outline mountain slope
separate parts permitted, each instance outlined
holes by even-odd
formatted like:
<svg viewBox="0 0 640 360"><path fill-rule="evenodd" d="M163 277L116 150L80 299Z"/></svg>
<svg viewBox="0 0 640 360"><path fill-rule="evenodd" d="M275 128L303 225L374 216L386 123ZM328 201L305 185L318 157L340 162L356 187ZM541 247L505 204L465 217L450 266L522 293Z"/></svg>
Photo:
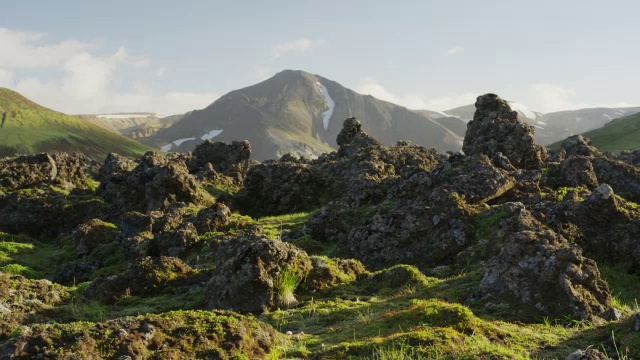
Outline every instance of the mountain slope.
<svg viewBox="0 0 640 360"><path fill-rule="evenodd" d="M14 91L4 88L0 88L0 115L2 119L0 126L0 156L10 156L18 154L28 154L42 152L66 152L79 151L90 157L100 160L110 152L113 152L129 156L138 156L151 149L144 145L78 118L48 109L33 102Z"/></svg>
<svg viewBox="0 0 640 360"><path fill-rule="evenodd" d="M613 120L602 127L582 134L586 138L590 139L595 147L602 151L614 152L618 152L626 150L631 150L640 148L640 112L633 115ZM560 142L550 145L551 148L559 148Z"/></svg>
<svg viewBox="0 0 640 360"><path fill-rule="evenodd" d="M315 157L336 147L336 137L342 128L343 120L351 116L357 116L371 135L388 145L394 144L399 140L409 140L418 144L442 150L459 150L461 146L461 137L434 121L418 113L397 105L379 100L371 96L363 96L328 79L301 71L286 70L258 84L228 93L203 110L193 112L171 127L160 131L149 143L163 143L162 149L166 151L189 151L202 141L209 138L228 141L242 139L251 141L254 158L260 160L277 158L286 153L291 152L310 157Z"/></svg>

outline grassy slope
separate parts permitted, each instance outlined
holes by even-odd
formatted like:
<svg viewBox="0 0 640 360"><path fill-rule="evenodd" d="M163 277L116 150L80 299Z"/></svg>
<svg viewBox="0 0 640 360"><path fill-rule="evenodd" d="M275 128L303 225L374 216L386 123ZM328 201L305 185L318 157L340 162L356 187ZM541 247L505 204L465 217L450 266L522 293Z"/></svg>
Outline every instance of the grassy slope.
<svg viewBox="0 0 640 360"><path fill-rule="evenodd" d="M630 116L614 120L603 127L581 134L585 137L591 140L596 148L602 151L615 152L640 148L640 113ZM549 145L549 148L558 149L562 141Z"/></svg>
<svg viewBox="0 0 640 360"><path fill-rule="evenodd" d="M8 89L0 88L0 113L6 112L6 121L0 131L0 156L9 156L17 154L24 154L44 152L79 151L86 155L100 160L110 152L114 152L129 156L138 156L152 149L133 140L121 136L76 117L57 112L41 106Z"/></svg>

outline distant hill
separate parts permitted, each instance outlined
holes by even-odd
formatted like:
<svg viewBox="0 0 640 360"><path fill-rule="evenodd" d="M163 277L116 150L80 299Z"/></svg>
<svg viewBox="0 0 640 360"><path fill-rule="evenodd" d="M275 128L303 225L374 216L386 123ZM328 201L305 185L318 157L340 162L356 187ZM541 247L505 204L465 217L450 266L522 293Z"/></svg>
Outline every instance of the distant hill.
<svg viewBox="0 0 640 360"><path fill-rule="evenodd" d="M0 88L0 115L2 119L0 125L0 156L12 156L18 154L29 154L43 152L66 152L79 151L97 160L102 160L108 153L113 152L128 156L137 156L152 149L147 146L112 132L75 116L68 115L48 109L35 103L16 92L5 88Z"/></svg>
<svg viewBox="0 0 640 360"><path fill-rule="evenodd" d="M163 128L169 127L184 117L185 114L174 115L161 118L153 113L114 113L112 114L84 115L77 115L81 118L104 128L133 139L137 139L149 137L153 135L158 131Z"/></svg>
<svg viewBox="0 0 640 360"><path fill-rule="evenodd" d="M254 159L261 160L277 158L288 152L311 157L330 151L337 147L336 138L341 129L344 119L355 115L362 121L364 129L371 135L389 146L400 140L408 140L414 143L442 150L460 150L462 137L441 124L407 108L357 93L323 77L301 71L285 70L258 84L228 93L220 98L203 110L194 111L169 128L159 130L157 134L144 142L159 144L164 151L189 151L206 138L226 141L244 139L251 141Z"/></svg>
<svg viewBox="0 0 640 360"><path fill-rule="evenodd" d="M602 127L582 134L586 138L590 139L595 147L602 151L611 152L618 152L626 150L631 150L640 148L640 113L635 113L637 114L613 120ZM561 142L556 142L549 147L553 148L558 148Z"/></svg>

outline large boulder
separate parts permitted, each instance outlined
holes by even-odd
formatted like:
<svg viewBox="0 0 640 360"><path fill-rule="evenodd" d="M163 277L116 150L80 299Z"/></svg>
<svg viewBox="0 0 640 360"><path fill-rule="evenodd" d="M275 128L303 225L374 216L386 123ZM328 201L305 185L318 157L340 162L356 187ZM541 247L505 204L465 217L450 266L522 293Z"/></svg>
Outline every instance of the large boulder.
<svg viewBox="0 0 640 360"><path fill-rule="evenodd" d="M229 144L224 142L216 142L207 140L197 145L193 152L193 159L189 162L189 167L192 172L201 171L209 166L214 170L239 182L244 178L250 165L251 147L249 141L234 141Z"/></svg>
<svg viewBox="0 0 640 360"><path fill-rule="evenodd" d="M283 162L271 162L254 166L248 171L244 186L242 205L251 212L269 214L281 214L295 212L308 211L320 205L321 196L326 186L325 181L314 169L311 165L301 163Z"/></svg>
<svg viewBox="0 0 640 360"><path fill-rule="evenodd" d="M496 167L487 156L483 154L465 157L464 155L456 154L451 157L434 170L432 174L436 185L440 185L456 192L463 197L467 203L483 203L494 199L503 195L515 187L516 181L506 170Z"/></svg>
<svg viewBox="0 0 640 360"><path fill-rule="evenodd" d="M559 318L567 315L577 319L591 319L611 307L611 297L607 284L601 277L595 261L582 256L582 251L578 246L569 244L562 236L548 230L543 232L523 231L511 235L508 241L502 243L500 253L486 263L484 275L478 288L488 308L508 308L515 311L522 318L532 321L539 321L542 317Z"/></svg>
<svg viewBox="0 0 640 360"><path fill-rule="evenodd" d="M588 319L598 315L611 306L611 298L606 282L601 278L596 262L583 256L581 249L537 220L531 212L521 203L505 203L491 208L475 216L476 243L458 255L458 263L473 265L482 260L484 274L479 286L479 292L488 310L507 310L512 317L528 321L540 321L543 317L560 318L567 315L580 319Z"/></svg>
<svg viewBox="0 0 640 360"><path fill-rule="evenodd" d="M350 215L344 216L337 212L335 216L321 213L309 220L310 231L316 238L335 243L337 253L343 257L351 257L361 260L368 268L377 269L401 263L416 265L423 268L452 264L458 252L468 245L470 230L464 220L468 214L463 202L457 194L443 190L437 190L432 193L426 202L402 201L388 207L382 206L372 214L368 214L362 209L353 209ZM342 224L352 216L363 217L361 225L353 226L353 223Z"/></svg>
<svg viewBox="0 0 640 360"><path fill-rule="evenodd" d="M107 244L117 240L118 236L118 231L116 226L110 223L105 222L98 219L93 219L81 225L73 231L72 236L76 245L76 253L78 257L88 255L99 246Z"/></svg>
<svg viewBox="0 0 640 360"><path fill-rule="evenodd" d="M351 117L346 119L343 124L343 128L337 137L337 143L340 147L338 153L343 156L351 155L362 149L369 147L383 145L375 139L369 136L362 128L361 122L355 117Z"/></svg>
<svg viewBox="0 0 640 360"><path fill-rule="evenodd" d="M121 248L126 257L131 260L146 256L180 256L184 254L200 242L196 228L192 223L185 220L179 209L172 209L166 213L155 211L147 213L129 212L122 217L119 238Z"/></svg>
<svg viewBox="0 0 640 360"><path fill-rule="evenodd" d="M474 119L468 123L467 130L462 149L466 155L484 154L492 158L498 153L502 153L514 167L522 169L540 169L546 158L546 151L544 147L536 144L533 137L534 131L533 126L520 122L517 118L517 113L511 109L506 101L493 94L485 94L477 98Z"/></svg>
<svg viewBox="0 0 640 360"><path fill-rule="evenodd" d="M189 172L184 160L179 157L165 157L149 151L140 160L134 169L128 170L130 164L115 156L108 156L102 169L106 169L102 176L99 192L104 198L113 203L119 209L143 211L166 210L171 205L179 202L190 203L198 205L208 205L212 199L200 187L197 181ZM105 172L109 169L113 169L113 173Z"/></svg>
<svg viewBox="0 0 640 360"><path fill-rule="evenodd" d="M581 135L576 135L569 137L562 142L560 148L566 158L567 157L577 155L581 156L590 157L602 156L601 152L595 147L589 139L585 138Z"/></svg>
<svg viewBox="0 0 640 360"><path fill-rule="evenodd" d="M97 299L107 303L111 303L122 297L134 295L147 295L169 286L180 287L198 284L206 280L178 258L168 257L160 256L162 257L148 257L140 258L131 263L127 271L121 274L104 277L100 277L93 281L85 291L85 297L92 299Z"/></svg>
<svg viewBox="0 0 640 360"><path fill-rule="evenodd" d="M297 304L294 294L296 288L302 281L311 269L311 262L306 252L289 243L285 243L279 240L247 234L241 234L236 238L229 239L222 242L215 254L215 268L214 273L207 285L206 298L210 309L227 309L243 312L259 313L278 308L286 308Z"/></svg>
<svg viewBox="0 0 640 360"><path fill-rule="evenodd" d="M582 246L588 255L599 261L603 261L625 265L630 269L636 269L640 268L640 225L640 210L635 204L627 202L623 198L616 196L613 189L607 184L602 184L587 196L582 198L574 194L567 195L564 200L549 210L546 216L547 222L553 227Z"/></svg>

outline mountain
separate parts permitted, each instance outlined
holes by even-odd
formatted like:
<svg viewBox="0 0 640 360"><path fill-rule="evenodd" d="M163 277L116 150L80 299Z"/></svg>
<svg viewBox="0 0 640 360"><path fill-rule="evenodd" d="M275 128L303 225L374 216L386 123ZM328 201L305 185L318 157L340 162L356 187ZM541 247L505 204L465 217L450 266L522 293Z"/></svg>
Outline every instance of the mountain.
<svg viewBox="0 0 640 360"><path fill-rule="evenodd" d="M171 126L185 116L184 114L170 116L162 118L153 113L139 113L120 113L92 115L77 115L81 118L94 124L133 139L149 137L155 134L159 129Z"/></svg>
<svg viewBox="0 0 640 360"><path fill-rule="evenodd" d="M324 152L331 151L337 147L336 137L342 128L344 119L356 115L370 134L388 146L400 140L408 140L414 143L442 150L460 150L462 141L461 137L437 122L409 109L365 95L359 94L335 82L320 76L301 71L285 70L258 84L234 91L223 96L203 110L194 111L169 128L161 129L154 137L144 140L150 143L161 144L164 151L190 151L200 142L207 139L223 140L227 141L245 139L251 141L253 157L258 160L273 159L290 152L309 157L315 157Z"/></svg>
<svg viewBox="0 0 640 360"><path fill-rule="evenodd" d="M640 112L633 115L616 119L608 123L604 126L600 128L583 133L582 135L592 141L593 145L601 151L616 152L627 150L631 150L640 148ZM549 147L556 148L560 146L559 141Z"/></svg>
<svg viewBox="0 0 640 360"><path fill-rule="evenodd" d="M545 145L549 145L573 135L582 133L599 128L612 120L640 112L640 107L618 108L590 108L546 113L546 114L531 110L524 105L519 103L509 101L509 104L512 109L518 112L518 119L535 127L536 129L534 137L538 143ZM456 117L465 122L470 121L473 117L475 109L474 105L466 105L454 109L443 111L445 115Z"/></svg>
<svg viewBox="0 0 640 360"><path fill-rule="evenodd" d="M35 103L16 92L5 88L0 88L0 115L2 119L0 126L0 157L43 152L66 152L79 151L90 157L100 160L109 153L113 152L128 156L138 156L151 149L145 145L117 134L77 117L68 115L48 109Z"/></svg>

